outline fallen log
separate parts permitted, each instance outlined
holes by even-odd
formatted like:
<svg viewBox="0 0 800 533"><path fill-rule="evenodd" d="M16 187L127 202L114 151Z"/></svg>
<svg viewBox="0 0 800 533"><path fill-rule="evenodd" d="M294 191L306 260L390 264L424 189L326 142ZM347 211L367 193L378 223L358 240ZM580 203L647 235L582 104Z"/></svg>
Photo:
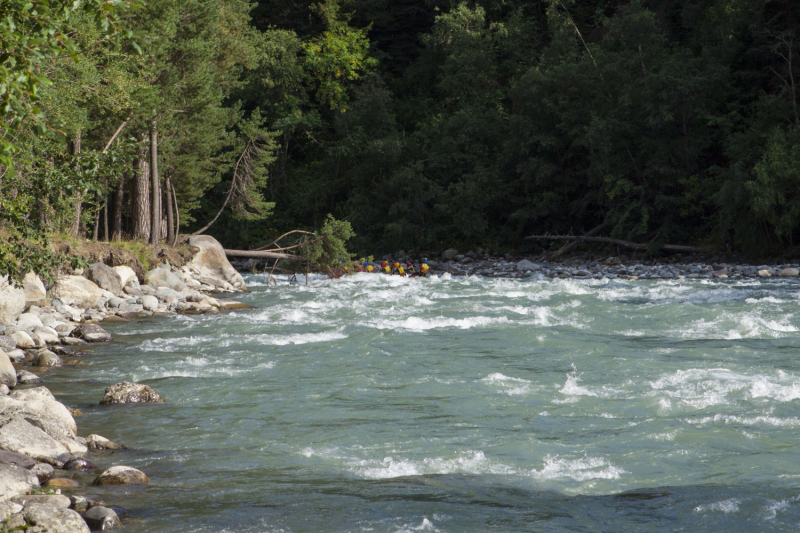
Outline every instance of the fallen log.
<svg viewBox="0 0 800 533"><path fill-rule="evenodd" d="M252 258L275 259L281 259L291 261L306 261L305 257L298 255L278 253L279 252L245 250L236 250L224 249L226 255L230 257L247 257Z"/></svg>
<svg viewBox="0 0 800 533"><path fill-rule="evenodd" d="M545 235L543 236L530 236L525 238L531 240L571 240L587 242L593 242L613 244L637 250L644 250L648 249L650 245L606 237L576 236L551 236ZM713 251L713 248L700 246L678 245L665 244L660 246L661 250L676 252L701 253L707 253Z"/></svg>
<svg viewBox="0 0 800 533"><path fill-rule="evenodd" d="M548 257L553 258L557 257L570 250L577 245L580 241L576 240L566 244L554 252L546 254ZM590 237L598 233L610 225L610 222L605 222L600 225L594 228L588 232L584 234L584 237Z"/></svg>

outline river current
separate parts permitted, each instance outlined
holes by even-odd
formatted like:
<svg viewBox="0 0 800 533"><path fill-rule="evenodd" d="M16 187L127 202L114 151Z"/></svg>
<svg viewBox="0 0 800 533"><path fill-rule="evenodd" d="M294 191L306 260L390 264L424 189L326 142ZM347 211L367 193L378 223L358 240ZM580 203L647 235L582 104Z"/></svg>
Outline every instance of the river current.
<svg viewBox="0 0 800 533"><path fill-rule="evenodd" d="M109 328L115 341L82 358L84 366L52 370L45 378L59 400L84 412L77 420L81 434L98 433L132 448L92 459L102 468L121 463L145 471L152 486L80 489L123 508L126 532L441 532L796 531L800 526L800 285L794 280L724 282L568 280L547 281L444 277L418 280L362 274L337 280L313 279L311 284L267 288L261 275L245 277L252 290L238 299L258 308L215 315L147 319ZM105 386L124 380L148 383L168 401L163 405L99 406Z"/></svg>

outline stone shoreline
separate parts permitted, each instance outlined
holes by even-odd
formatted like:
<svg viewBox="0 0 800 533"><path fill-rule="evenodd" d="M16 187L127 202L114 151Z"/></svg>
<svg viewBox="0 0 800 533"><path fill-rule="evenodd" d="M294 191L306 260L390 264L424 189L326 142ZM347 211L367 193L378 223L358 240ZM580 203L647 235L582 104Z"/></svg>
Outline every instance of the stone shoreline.
<svg viewBox="0 0 800 533"><path fill-rule="evenodd" d="M108 322L124 322L139 317L213 313L250 306L220 297L212 297L211 293L232 293L247 289L243 279L228 262L220 244L209 236L190 237L190 245L197 247L191 262L178 269L165 264L150 271L141 280L129 266L111 267L101 262L62 278L48 292L37 275L29 274L20 288L9 284L7 278L0 279L0 531L23 527L30 533L86 533L92 530L107 530L122 526L113 502L106 503L80 494L90 476L92 486L150 484L147 475L139 470L118 464L119 456L110 461L107 454L126 448L96 434L80 437L74 417L81 413L60 403L46 387L47 368L83 364L71 357L95 343L112 341L111 336L100 324ZM123 382L109 385L99 403L104 404L164 402L148 385ZM109 468L99 469L87 456L93 455L100 462L114 462Z"/></svg>

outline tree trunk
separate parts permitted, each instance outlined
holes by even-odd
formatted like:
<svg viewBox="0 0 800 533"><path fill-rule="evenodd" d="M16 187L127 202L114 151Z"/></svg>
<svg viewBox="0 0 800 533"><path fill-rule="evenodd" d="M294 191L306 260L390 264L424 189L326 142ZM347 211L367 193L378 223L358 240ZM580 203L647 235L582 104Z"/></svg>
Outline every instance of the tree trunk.
<svg viewBox="0 0 800 533"><path fill-rule="evenodd" d="M175 226L175 233L173 241L170 243L173 247L176 245L179 237L180 231L180 213L177 198L176 192L173 184L171 184L172 198L174 202L175 208L175 215L176 219Z"/></svg>
<svg viewBox="0 0 800 533"><path fill-rule="evenodd" d="M70 235L75 238L79 237L80 231L80 225L82 210L82 196L80 192L78 192L75 202L75 218L70 228ZM81 153L81 132L79 129L75 135L73 142L73 156L76 156Z"/></svg>
<svg viewBox="0 0 800 533"><path fill-rule="evenodd" d="M173 205L171 197L171 181L168 174L165 177L165 191L164 200L166 204L167 228L167 234L166 238L169 245L172 245L174 238L174 220Z"/></svg>
<svg viewBox="0 0 800 533"><path fill-rule="evenodd" d="M146 159L147 155L146 149L142 147L137 162L137 167L134 172L133 205L133 238L140 239L148 240L150 236L150 209L149 164Z"/></svg>
<svg viewBox="0 0 800 533"><path fill-rule="evenodd" d="M105 201L103 209L104 229L104 241L109 243L109 225L108 208L109 196L107 193L106 196Z"/></svg>
<svg viewBox="0 0 800 533"><path fill-rule="evenodd" d="M113 215L112 238L114 242L120 242L122 239L122 210L124 195L125 175L120 176L118 185L114 194L113 203Z"/></svg>
<svg viewBox="0 0 800 533"><path fill-rule="evenodd" d="M152 206L152 228L150 238L150 243L157 246L160 242L162 213L160 202L160 192L158 171L157 132L157 120L153 119L150 131L150 167Z"/></svg>

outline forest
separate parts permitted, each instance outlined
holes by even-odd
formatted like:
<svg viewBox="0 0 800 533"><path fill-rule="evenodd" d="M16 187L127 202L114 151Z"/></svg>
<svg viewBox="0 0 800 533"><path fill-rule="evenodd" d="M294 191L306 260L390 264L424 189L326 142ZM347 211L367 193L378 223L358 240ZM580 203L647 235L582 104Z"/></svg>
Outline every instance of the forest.
<svg viewBox="0 0 800 533"><path fill-rule="evenodd" d="M253 248L288 230L319 228L330 215L353 226L355 250L376 253L410 250L436 252L452 246L535 252L554 244L524 239L532 234L581 235L587 232L648 244L655 254L663 244L700 245L753 256L790 253L800 242L800 114L798 110L800 2L788 0L274 0L10 0L0 5L0 115L0 221L5 235L34 235L47 232L104 241L139 239L155 244L175 242L176 235L203 229L231 248Z"/></svg>

